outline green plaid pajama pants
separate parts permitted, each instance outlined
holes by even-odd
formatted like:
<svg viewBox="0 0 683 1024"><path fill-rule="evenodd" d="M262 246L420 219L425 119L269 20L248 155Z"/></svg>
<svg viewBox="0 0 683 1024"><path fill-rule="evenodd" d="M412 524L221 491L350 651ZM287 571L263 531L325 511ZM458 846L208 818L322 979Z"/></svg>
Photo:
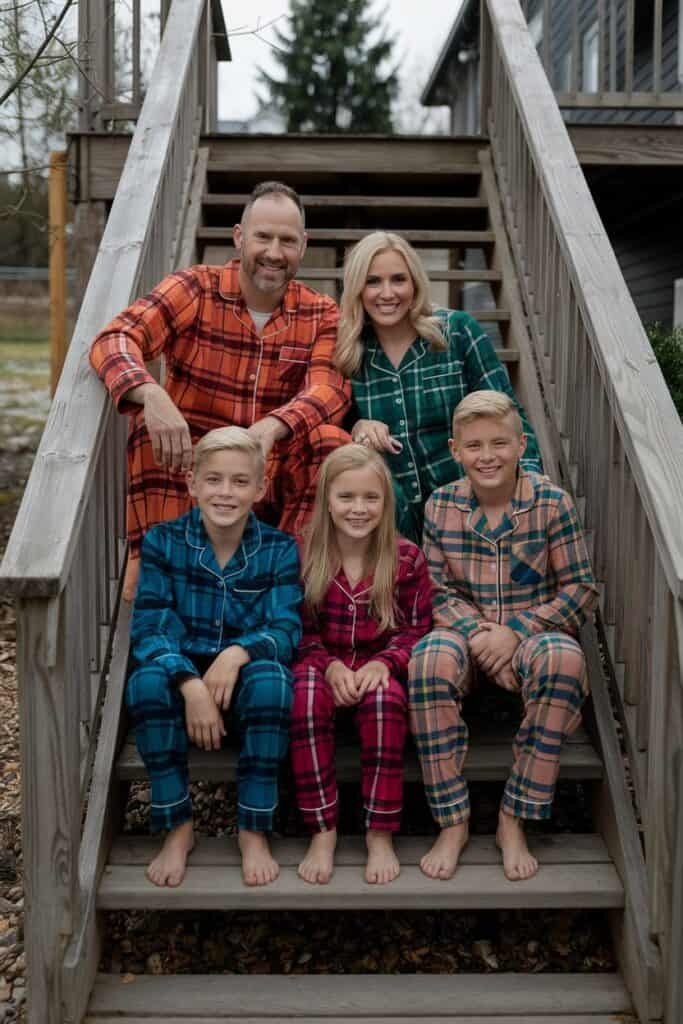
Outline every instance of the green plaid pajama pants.
<svg viewBox="0 0 683 1024"><path fill-rule="evenodd" d="M512 666L524 707L524 716L513 743L513 765L502 797L502 809L517 817L540 820L550 818L562 743L577 727L581 719L581 708L588 691L584 658L578 642L566 634L548 632L529 637L520 643L513 658ZM442 829L468 820L470 809L467 783L463 773L468 745L468 728L461 715L462 702L472 686L474 668L465 638L451 629L439 628L429 634L414 647L409 670L409 697L411 725L420 759L427 797L435 820Z"/></svg>

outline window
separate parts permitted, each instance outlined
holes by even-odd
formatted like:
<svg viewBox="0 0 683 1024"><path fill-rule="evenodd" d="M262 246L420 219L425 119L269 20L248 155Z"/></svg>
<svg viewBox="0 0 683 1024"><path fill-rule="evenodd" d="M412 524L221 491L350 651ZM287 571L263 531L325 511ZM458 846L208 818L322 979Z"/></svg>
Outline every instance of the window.
<svg viewBox="0 0 683 1024"><path fill-rule="evenodd" d="M598 71L599 37L599 25L596 19L582 35L582 72L581 83L582 91L589 93L599 92Z"/></svg>

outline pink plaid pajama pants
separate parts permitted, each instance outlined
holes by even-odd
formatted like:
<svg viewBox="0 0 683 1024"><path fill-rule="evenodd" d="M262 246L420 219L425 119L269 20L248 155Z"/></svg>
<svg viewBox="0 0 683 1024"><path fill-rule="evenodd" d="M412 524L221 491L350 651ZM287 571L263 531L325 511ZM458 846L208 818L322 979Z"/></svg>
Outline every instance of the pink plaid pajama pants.
<svg viewBox="0 0 683 1024"><path fill-rule="evenodd" d="M581 708L588 691L584 657L577 640L561 632L536 634L522 641L514 654L512 666L524 707L524 716L513 743L513 764L502 797L502 809L517 817L537 820L550 818L562 743L581 722ZM427 798L434 818L442 829L466 820L470 813L468 789L463 772L468 745L468 728L461 715L462 701L471 688L474 670L465 638L451 629L439 628L427 635L414 648L409 669L409 697L411 726L420 759Z"/></svg>

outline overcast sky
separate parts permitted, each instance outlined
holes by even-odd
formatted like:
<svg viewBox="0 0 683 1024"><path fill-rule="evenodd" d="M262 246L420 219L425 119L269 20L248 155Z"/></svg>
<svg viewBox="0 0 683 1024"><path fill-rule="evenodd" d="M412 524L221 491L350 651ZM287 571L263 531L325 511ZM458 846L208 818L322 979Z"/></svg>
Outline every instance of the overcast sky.
<svg viewBox="0 0 683 1024"><path fill-rule="evenodd" d="M257 105L254 95L256 70L259 66L271 72L279 70L272 58L272 51L266 40L273 37L273 28L262 31L259 38L251 34L258 24L265 25L273 19L289 12L288 0L252 0L249 4L234 0L222 0L230 39L232 62L220 67L219 90L219 119L246 119L255 113ZM396 37L395 53L402 63L402 90L405 102L413 102L426 81L447 37L463 0L372 0L370 6L377 14L386 9L385 21L392 35ZM278 25L286 30L286 20L283 16Z"/></svg>

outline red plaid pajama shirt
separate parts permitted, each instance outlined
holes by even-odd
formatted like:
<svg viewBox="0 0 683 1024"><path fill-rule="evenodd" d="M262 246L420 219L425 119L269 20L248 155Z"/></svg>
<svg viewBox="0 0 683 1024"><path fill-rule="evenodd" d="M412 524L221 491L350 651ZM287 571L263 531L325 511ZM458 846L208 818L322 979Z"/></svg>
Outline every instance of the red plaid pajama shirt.
<svg viewBox="0 0 683 1024"><path fill-rule="evenodd" d="M384 663L390 670L389 686L366 694L355 708L361 747L361 784L365 823L369 830L397 831L400 824L403 783L403 751L407 728L407 700L405 684L412 647L431 627L431 590L425 557L416 545L400 537L394 598L399 622L396 628L382 633L375 618L370 613L370 592L372 577L363 578L354 588L341 569L330 584L323 609L315 619L305 607L303 614L303 637L294 669L294 692L291 731L292 762L299 808L305 823L313 832L336 828L338 809L335 763L334 696L324 675L330 663L338 659L354 671L373 659Z"/></svg>
<svg viewBox="0 0 683 1024"><path fill-rule="evenodd" d="M166 367L165 389L187 421L194 443L210 429L231 424L246 427L271 414L289 426L292 435L275 445L267 462L268 491L258 513L290 533L299 533L310 517L319 467L325 456L349 438L338 426L349 404L350 387L333 364L339 310L331 299L293 280L259 337L241 295L238 281L239 261L234 260L223 266L197 266L171 274L149 293L116 317L93 341L90 360L120 412L132 413L128 447L129 482L128 532L132 553L137 556L144 533L150 526L185 514L191 504L183 473L172 473L156 465L141 407L126 401L127 391L154 380L144 363L164 355Z"/></svg>

